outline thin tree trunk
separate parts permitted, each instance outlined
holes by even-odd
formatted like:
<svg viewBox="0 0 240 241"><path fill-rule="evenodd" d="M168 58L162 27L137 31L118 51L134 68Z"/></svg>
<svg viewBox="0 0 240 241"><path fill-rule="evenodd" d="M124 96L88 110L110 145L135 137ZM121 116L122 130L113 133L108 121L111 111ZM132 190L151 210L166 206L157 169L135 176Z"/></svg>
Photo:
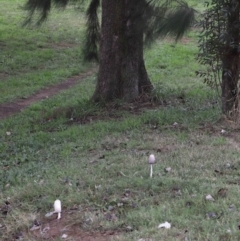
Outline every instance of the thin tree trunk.
<svg viewBox="0 0 240 241"><path fill-rule="evenodd" d="M102 21L101 32L100 55L100 63L97 84L95 92L93 96L93 101L110 101L116 99L123 99L126 101L131 101L138 97L141 93L149 93L153 88L146 71L143 56L143 33L134 29L134 22L131 18L131 1L127 0L102 0Z"/></svg>
<svg viewBox="0 0 240 241"><path fill-rule="evenodd" d="M237 101L238 90L238 86L239 66L238 68L239 62L239 57L237 52L235 51L231 51L228 56L226 55L225 54L223 64L222 85L222 112L227 115L231 116L236 109L238 104Z"/></svg>
<svg viewBox="0 0 240 241"><path fill-rule="evenodd" d="M239 27L237 27L239 24L239 12L240 10L239 3L231 6L235 6L234 12L231 8L231 12L228 16L228 22L227 26L228 38L229 40L225 51L223 51L222 64L223 64L222 81L222 112L228 116L233 114L237 107L238 103L237 99L238 93L239 66Z"/></svg>

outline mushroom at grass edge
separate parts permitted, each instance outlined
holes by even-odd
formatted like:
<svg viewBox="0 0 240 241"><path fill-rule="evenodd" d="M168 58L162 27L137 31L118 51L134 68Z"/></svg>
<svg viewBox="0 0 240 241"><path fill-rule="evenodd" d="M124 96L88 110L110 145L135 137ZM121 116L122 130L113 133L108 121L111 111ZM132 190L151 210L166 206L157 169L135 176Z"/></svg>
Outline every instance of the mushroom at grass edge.
<svg viewBox="0 0 240 241"><path fill-rule="evenodd" d="M54 206L54 213L57 213L58 215L57 219L60 219L61 217L61 201L57 199L56 201L55 199Z"/></svg>
<svg viewBox="0 0 240 241"><path fill-rule="evenodd" d="M153 164L155 164L155 160L156 162L155 157L152 153L149 157L148 164L149 162L150 168L150 178L152 178L153 172Z"/></svg>

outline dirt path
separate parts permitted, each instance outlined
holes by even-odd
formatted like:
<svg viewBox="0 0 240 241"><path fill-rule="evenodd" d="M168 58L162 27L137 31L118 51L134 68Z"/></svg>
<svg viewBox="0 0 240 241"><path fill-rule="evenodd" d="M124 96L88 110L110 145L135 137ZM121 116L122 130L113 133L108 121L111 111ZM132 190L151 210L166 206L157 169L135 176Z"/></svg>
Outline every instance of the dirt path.
<svg viewBox="0 0 240 241"><path fill-rule="evenodd" d="M83 73L80 74L80 75L69 78L62 82L52 86L47 87L38 91L34 94L30 96L25 99L17 99L13 102L0 104L0 119L6 118L14 114L18 113L33 103L50 97L54 95L75 85L75 84L96 73L96 68L95 68Z"/></svg>

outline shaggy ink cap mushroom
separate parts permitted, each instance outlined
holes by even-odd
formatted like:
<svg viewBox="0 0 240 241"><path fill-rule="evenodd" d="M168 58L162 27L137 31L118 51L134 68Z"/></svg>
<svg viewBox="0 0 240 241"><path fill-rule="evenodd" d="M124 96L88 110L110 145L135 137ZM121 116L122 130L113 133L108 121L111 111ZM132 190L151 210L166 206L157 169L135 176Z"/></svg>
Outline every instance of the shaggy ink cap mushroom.
<svg viewBox="0 0 240 241"><path fill-rule="evenodd" d="M155 164L155 157L152 153L149 157L149 160L148 162L151 166L151 164Z"/></svg>
<svg viewBox="0 0 240 241"><path fill-rule="evenodd" d="M153 170L153 164L155 164L155 157L152 153L149 157L148 163L150 164L150 178L152 178Z"/></svg>
<svg viewBox="0 0 240 241"><path fill-rule="evenodd" d="M61 217L61 201L57 199L56 201L55 199L54 206L54 212L57 213L58 213L58 215L57 219L60 219Z"/></svg>

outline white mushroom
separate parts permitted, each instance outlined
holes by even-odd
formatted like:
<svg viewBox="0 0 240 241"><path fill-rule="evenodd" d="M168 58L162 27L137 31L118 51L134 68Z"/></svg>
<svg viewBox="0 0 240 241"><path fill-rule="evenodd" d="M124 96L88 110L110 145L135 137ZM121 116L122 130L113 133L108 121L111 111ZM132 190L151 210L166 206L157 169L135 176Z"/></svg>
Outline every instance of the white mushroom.
<svg viewBox="0 0 240 241"><path fill-rule="evenodd" d="M55 199L54 206L54 212L57 213L58 213L58 215L57 219L60 219L61 217L61 201L57 199L56 201Z"/></svg>
<svg viewBox="0 0 240 241"><path fill-rule="evenodd" d="M150 164L150 178L152 178L153 170L153 164L155 164L155 157L152 153L149 157L148 163Z"/></svg>

